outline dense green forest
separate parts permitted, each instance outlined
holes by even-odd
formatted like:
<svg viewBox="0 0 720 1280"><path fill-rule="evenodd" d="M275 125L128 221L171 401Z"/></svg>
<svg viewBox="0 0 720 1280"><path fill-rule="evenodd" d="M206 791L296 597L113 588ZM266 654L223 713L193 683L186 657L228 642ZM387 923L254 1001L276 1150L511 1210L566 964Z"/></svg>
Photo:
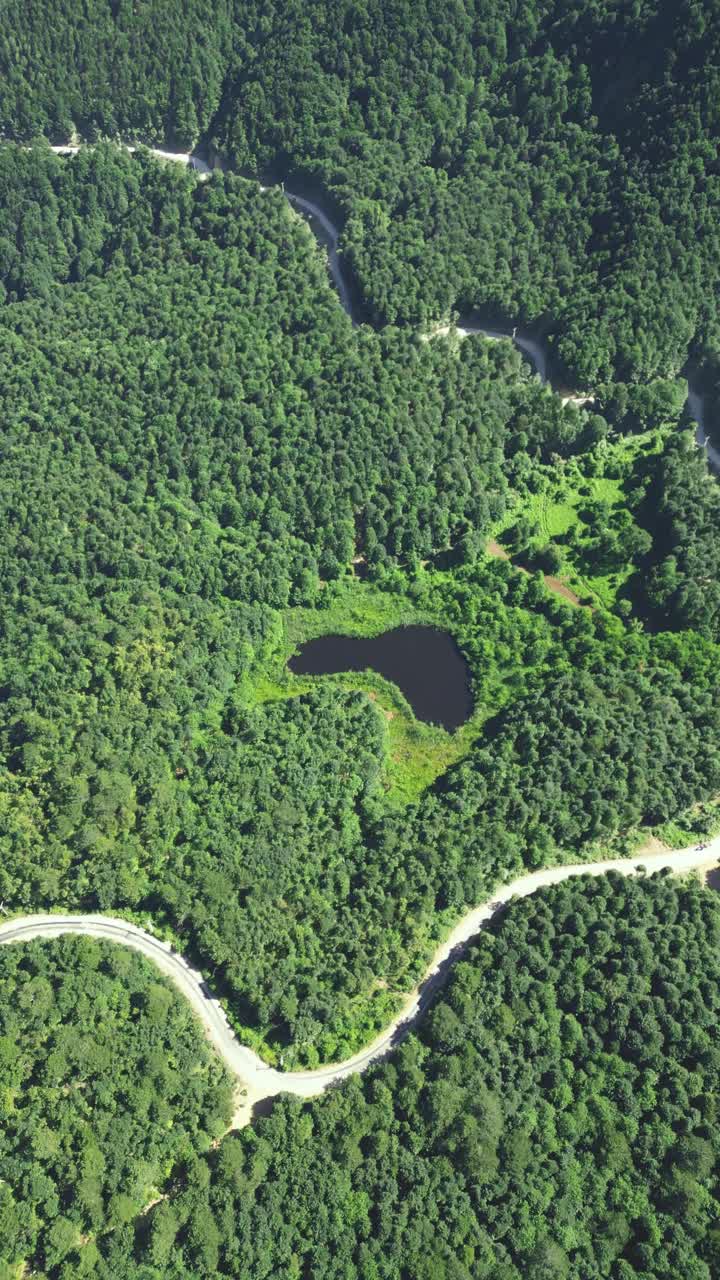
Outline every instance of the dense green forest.
<svg viewBox="0 0 720 1280"><path fill-rule="evenodd" d="M511 0L412 0L278 0L260 5L255 0L118 2L91 0L82 10L71 0L52 6L4 0L0 38L0 131L10 138L123 136L188 146L202 139L242 169L298 174L322 187L344 221L343 246L370 318L380 323L433 320L455 308L476 308L546 328L558 365L581 387L612 377L632 382L679 371L689 356L712 367L718 350L718 96L720 17L717 0L540 0L519 6Z"/></svg>
<svg viewBox="0 0 720 1280"><path fill-rule="evenodd" d="M282 1275L330 1280L477 1280L597 1280L601 1277L711 1280L720 1264L716 1214L720 1139L717 1123L718 1015L720 916L719 903L696 884L679 887L662 877L634 884L619 877L587 882L573 881L513 905L458 968L447 996L389 1063L309 1106L288 1100L254 1130L227 1140L211 1160L208 1186L190 1187L139 1229L108 1240L105 1274L117 1278L221 1274L244 1279ZM207 1224L205 1242L183 1244L187 1227L199 1219Z"/></svg>
<svg viewBox="0 0 720 1280"><path fill-rule="evenodd" d="M34 1274L72 1276L96 1274L98 1237L134 1220L166 1190L174 1173L203 1153L226 1132L232 1113L232 1086L187 1004L145 959L124 948L80 938L0 947L0 1168L0 1275L15 1278L19 1261L32 1260Z"/></svg>
<svg viewBox="0 0 720 1280"><path fill-rule="evenodd" d="M93 0L80 6L73 0L60 0L51 13L41 0L2 0L0 131L7 137L26 138L46 134L52 141L65 142L76 130L89 139L127 134L149 142L171 142L181 147L193 145L212 120L218 108L236 32L236 12L231 0L156 0L133 3L128 0Z"/></svg>
<svg viewBox="0 0 720 1280"><path fill-rule="evenodd" d="M718 387L720 9L717 0L457 0L89 1L0 5L0 904L8 912L73 907L149 918L209 974L242 1038L289 1067L345 1057L384 1025L457 915L523 870L632 847L643 830L703 834L720 791L720 500L686 413L687 372ZM220 1141L230 1116L230 1088L181 1002L142 961L118 949L77 941L0 949L0 1280L20 1280L24 1264L48 1279L167 1280L226 1275L241 1280L712 1280L720 1267L716 1219L718 904L696 886L611 880L568 884L515 906L483 936L428 1020L388 1063L310 1106L284 1101L253 1129ZM284 665L298 638L342 626L377 634L386 618L434 623L451 631L469 664L475 711L455 736L416 722L403 700L369 677L296 682ZM435 334L435 323L465 311L530 327L547 342L556 380L593 392L591 404L564 404L507 343ZM312 232L263 174L320 192L342 229L340 251L360 303L355 325L340 304ZM207 151L230 166L208 179L103 142L107 137ZM97 142L70 160L53 155L42 138Z"/></svg>
<svg viewBox="0 0 720 1280"><path fill-rule="evenodd" d="M675 422L627 473L636 535L619 539L633 587L630 610L576 609L548 594L541 579L484 556L485 539L554 474L609 467L606 436L635 430L619 391L604 406L610 419L566 405L536 380L509 343L424 341L409 329L353 327L335 297L313 238L280 195L226 174L200 185L190 174L103 146L67 160L8 146L0 151L2 278L7 298L0 312L0 374L4 391L2 571L7 606L0 621L3 851L0 896L13 908L57 907L152 912L214 976L243 1034L300 1063L343 1056L380 1027L450 918L525 866L577 856L631 828L662 823L720 792L717 609L701 580L718 565L717 493L696 450L674 446ZM458 764L400 811L386 800L387 721L364 694L320 683L296 698L290 682L269 702L258 693L288 621L301 606L321 621L353 586L349 563L356 553L387 596L451 628L469 661L478 711ZM670 410L664 402L639 424L660 425ZM674 594L659 597L675 559Z"/></svg>
<svg viewBox="0 0 720 1280"><path fill-rule="evenodd" d="M9 1095L12 1100L3 1161L2 1256L12 1263L26 1258L46 1280L177 1280L230 1276L237 1280L607 1280L713 1280L720 1265L717 1206L720 1141L717 1121L720 999L720 903L695 881L683 884L663 875L633 881L616 875L566 883L512 904L478 939L428 1016L391 1059L310 1104L287 1098L253 1126L210 1145L222 1112L222 1081L208 1077L202 1050L170 992L122 949L68 942L1 949L0 963L17 996L13 1013L3 1010L6 1075L30 1008L33 1014ZM107 1075L116 1036L124 1054L122 1078ZM142 1154L121 1177L132 1142ZM80 1025L77 1039L59 1021L75 1016ZM133 1073L150 1061L155 1069L138 1084ZM179 1074L193 1062L204 1067L184 1078L178 1095ZM174 1117L172 1129L141 1121ZM16 1148L20 1132L32 1141Z"/></svg>
<svg viewBox="0 0 720 1280"><path fill-rule="evenodd" d="M720 526L720 489L717 483L709 483L704 459L696 450L686 448L681 439L672 442L649 476L650 484L644 500L646 522L652 525L655 535L652 551L652 571L646 585L647 602L656 619L672 617L677 625L702 631L720 638L720 581L717 575L717 537Z"/></svg>

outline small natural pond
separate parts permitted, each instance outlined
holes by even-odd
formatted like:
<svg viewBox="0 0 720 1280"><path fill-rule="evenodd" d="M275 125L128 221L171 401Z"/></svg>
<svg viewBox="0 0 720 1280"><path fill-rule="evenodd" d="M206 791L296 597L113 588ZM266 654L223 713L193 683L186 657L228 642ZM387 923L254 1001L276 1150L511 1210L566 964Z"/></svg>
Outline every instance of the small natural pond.
<svg viewBox="0 0 720 1280"><path fill-rule="evenodd" d="M371 669L399 687L419 719L439 724L449 731L455 730L469 718L473 708L467 665L452 637L446 632L427 626L416 625L395 629L373 638L328 635L307 642L289 662L289 668L294 674L319 675Z"/></svg>

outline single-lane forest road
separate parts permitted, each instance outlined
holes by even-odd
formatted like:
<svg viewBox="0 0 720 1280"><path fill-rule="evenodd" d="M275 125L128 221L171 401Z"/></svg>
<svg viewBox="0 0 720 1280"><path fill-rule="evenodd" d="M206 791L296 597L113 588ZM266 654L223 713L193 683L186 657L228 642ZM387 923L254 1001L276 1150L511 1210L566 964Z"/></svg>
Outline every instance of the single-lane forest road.
<svg viewBox="0 0 720 1280"><path fill-rule="evenodd" d="M339 248L340 230L320 205L307 197L293 192L281 182L281 191L289 201L309 216L328 255L328 266L342 305L354 323L358 323L359 317L353 304L351 285L344 275ZM439 324L423 336L427 339L448 335L454 332L460 337L479 335L491 340L510 340L528 357L543 383L549 383L546 350L537 338L513 328L493 329L479 323L471 315L459 318L456 324ZM710 442L706 428L706 408L704 395L690 387L687 408L697 427L696 442L705 451L711 471L720 476L720 450ZM181 164L192 168L200 181L206 181L212 174L211 166L195 153L171 151L148 147L148 151L158 159ZM594 402L593 392L578 392L552 386L564 403L572 403L580 407ZM74 155L88 143L51 145L52 151L60 155ZM121 143L130 154L138 149L133 144ZM261 190L269 189L261 185Z"/></svg>
<svg viewBox="0 0 720 1280"><path fill-rule="evenodd" d="M77 934L106 940L135 949L151 959L189 1001L214 1046L232 1075L245 1087L231 1127L239 1128L250 1121L253 1107L284 1092L306 1098L321 1094L325 1089L351 1075L362 1072L393 1049L413 1030L471 941L501 907L513 898L527 896L541 888L583 875L597 876L612 871L625 875L668 869L678 874L713 867L720 857L720 836L707 845L588 864L558 866L527 874L496 890L491 899L467 913L437 949L422 983L405 998L402 1008L390 1025L367 1047L341 1063L305 1071L283 1072L266 1065L254 1051L239 1043L217 998L212 993L202 975L168 944L130 922L97 914L37 914L11 919L0 925L0 945Z"/></svg>

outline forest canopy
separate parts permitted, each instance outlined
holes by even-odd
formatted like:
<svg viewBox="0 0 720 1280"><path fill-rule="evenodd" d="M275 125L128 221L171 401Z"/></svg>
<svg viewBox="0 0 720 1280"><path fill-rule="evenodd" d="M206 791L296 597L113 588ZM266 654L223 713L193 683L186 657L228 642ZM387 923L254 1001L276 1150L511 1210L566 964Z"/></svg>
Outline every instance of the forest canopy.
<svg viewBox="0 0 720 1280"><path fill-rule="evenodd" d="M0 37L0 132L13 139L122 137L186 148L201 140L242 170L300 175L322 187L344 222L343 247L371 319L378 323L433 321L457 307L547 326L555 360L580 387L615 377L631 383L677 372L689 358L713 368L719 346L718 293L718 0L647 0L631 6L611 0L539 0L518 6L506 0L412 0L285 0L259 5L252 0L124 3L90 0L80 15L74 0L52 6L6 0Z"/></svg>
<svg viewBox="0 0 720 1280"><path fill-rule="evenodd" d="M232 1114L232 1085L216 1055L210 1050L187 1002L157 972L152 964L127 949L82 937L0 947L0 1090L2 1122L0 1129L0 1266L3 1276L15 1275L22 1260L31 1260L35 1271L48 1276L91 1275L99 1261L97 1238L130 1222L160 1199L171 1174L225 1133Z"/></svg>
<svg viewBox="0 0 720 1280"><path fill-rule="evenodd" d="M149 912L196 954L226 996L241 1033L292 1062L325 1061L354 1050L381 1025L425 960L442 923L526 866L582 856L596 844L643 825L663 823L720 792L717 620L712 593L690 589L718 560L717 494L698 453L665 445L636 479L636 518L654 533L624 550L641 582L632 619L574 608L548 595L541 579L485 557L484 543L511 503L525 502L547 474L600 459L588 416L542 387L508 342L425 340L409 329L353 327L334 294L314 238L280 195L226 173L199 184L191 174L107 145L65 160L39 147L0 149L4 305L0 310L0 368L4 390L1 564L8 605L0 623L3 850L0 895L13 908L60 907ZM328 686L266 700L258 692L293 608L314 609L318 626L339 592L352 590L351 560L359 556L377 586L450 627L468 658L481 713L460 763L400 812L385 802L386 721L365 695ZM667 521L652 522L663 502L677 512L669 551ZM675 595L661 599L669 555L676 563ZM642 619L676 629L676 638L643 632Z"/></svg>
<svg viewBox="0 0 720 1280"><path fill-rule="evenodd" d="M716 1092L720 977L720 903L697 882L680 883L662 874L650 878L577 878L513 903L482 933L421 1026L387 1061L309 1104L288 1097L252 1126L210 1144L222 1111L223 1086L178 999L131 952L82 940L0 948L0 966L16 1007L0 1012L7 1032L1 1070L11 1083L0 1199L0 1257L12 1264L24 1259L51 1280L91 1275L103 1280L267 1279L274 1276L327 1280L573 1280L712 1280L720 1264L716 1214L720 1152ZM124 1054L121 1077L107 1075L114 1046ZM75 1038L58 1021L82 1018Z"/></svg>
<svg viewBox="0 0 720 1280"><path fill-rule="evenodd" d="M340 1059L369 1041L423 971L435 943L464 910L525 869L633 848L648 831L679 842L704 833L720 794L720 529L718 488L688 430L687 382L718 388L720 0L535 0L270 0L62 0L53 6L4 0L0 10L0 900L6 912L64 909L130 913L174 941L216 985L240 1037L288 1068ZM388 1062L310 1106L286 1100L255 1127L230 1137L231 1087L180 999L135 955L84 940L0 948L0 1280L32 1272L49 1280L210 1280L710 1280L719 1272L716 1096L720 907L698 885L611 879L569 883L511 907L480 939L427 1020ZM468 660L476 709L461 738L426 732L376 681L293 683L283 665L302 626L318 636L340 615L364 635L377 630L361 576L384 611L446 627ZM331 209L357 307L346 315L312 232L271 183L287 178ZM589 394L564 404L509 344L453 334L456 315L531 329L547 348L555 383ZM199 150L222 167L207 180L106 140ZM404 749L417 760L429 743L436 755L398 802L389 780ZM92 143L60 159L46 143Z"/></svg>

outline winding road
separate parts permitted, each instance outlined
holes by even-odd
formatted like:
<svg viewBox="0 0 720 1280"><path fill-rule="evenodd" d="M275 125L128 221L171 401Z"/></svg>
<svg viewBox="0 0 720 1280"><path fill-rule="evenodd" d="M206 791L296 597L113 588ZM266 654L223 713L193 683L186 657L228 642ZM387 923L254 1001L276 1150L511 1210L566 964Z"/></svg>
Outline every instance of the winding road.
<svg viewBox="0 0 720 1280"><path fill-rule="evenodd" d="M283 182L281 191L290 202L308 216L328 254L328 267L342 305L354 324L360 321L352 297L352 290L343 273L339 245L340 231L320 205L306 196L292 191ZM462 337L477 335L487 339L512 341L528 358L544 384L549 382L546 351L538 339L515 327L505 329L489 328L475 322L472 316L465 316L453 325L440 325L424 336L429 339L455 333ZM687 407L689 415L697 423L696 443L705 450L710 470L720 477L720 450L709 441L705 425L705 398L697 389L689 388ZM200 181L208 180L212 172L210 165L195 153L170 151L154 148L145 148L157 159L189 166L195 171ZM580 407L594 401L592 393L575 392L552 386L564 403L572 403ZM52 151L60 155L76 155L86 144L51 145ZM120 144L131 154L138 148L130 144Z"/></svg>
<svg viewBox="0 0 720 1280"><path fill-rule="evenodd" d="M438 948L420 985L407 995L397 1016L371 1044L345 1061L314 1070L283 1072L267 1065L254 1051L238 1042L221 1005L200 973L167 943L128 921L103 915L40 914L11 919L0 925L0 945L78 934L125 945L148 957L188 1000L227 1068L244 1088L232 1125L237 1129L250 1121L255 1106L282 1093L311 1098L350 1076L362 1072L390 1052L413 1030L473 939L498 910L513 899L528 896L539 889L577 876L598 876L612 871L627 876L642 870L648 874L666 868L678 874L711 869L720 858L720 836L703 849L697 847L587 864L558 866L525 875L496 890L492 898L467 913Z"/></svg>

